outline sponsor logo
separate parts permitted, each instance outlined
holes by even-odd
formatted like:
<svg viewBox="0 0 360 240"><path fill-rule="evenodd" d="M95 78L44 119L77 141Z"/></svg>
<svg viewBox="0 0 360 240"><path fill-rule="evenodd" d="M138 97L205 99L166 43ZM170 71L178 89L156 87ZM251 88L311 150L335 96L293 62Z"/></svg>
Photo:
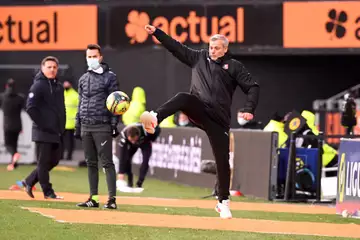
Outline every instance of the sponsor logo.
<svg viewBox="0 0 360 240"><path fill-rule="evenodd" d="M89 43L97 43L97 7L94 5L81 5L77 6L34 6L0 7L0 50L16 50L18 51L25 50L84 50ZM76 16L76 18L69 17Z"/></svg>
<svg viewBox="0 0 360 240"><path fill-rule="evenodd" d="M130 44L139 44L144 43L148 40L149 36L144 29L145 25L150 24L161 29L175 39L182 43L187 42L195 44L202 43L208 43L211 36L218 33L227 36L230 43L242 43L244 40L244 8L237 8L235 16L227 15L221 17L217 16L199 16L197 12L190 10L187 16L176 16L172 17L160 16L151 17L147 12L141 12L137 10L131 10L128 14L128 22L125 26L125 32L129 39ZM151 37L154 43L160 43L153 37Z"/></svg>

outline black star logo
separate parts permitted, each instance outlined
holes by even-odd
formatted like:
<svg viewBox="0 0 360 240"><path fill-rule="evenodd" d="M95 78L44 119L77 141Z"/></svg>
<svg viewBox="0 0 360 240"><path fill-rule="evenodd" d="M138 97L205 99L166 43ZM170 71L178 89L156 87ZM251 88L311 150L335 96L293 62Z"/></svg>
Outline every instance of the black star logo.
<svg viewBox="0 0 360 240"><path fill-rule="evenodd" d="M331 9L328 14L328 15L330 19L331 20L326 23L326 31L329 33L335 33L335 36L340 39L344 37L346 33L346 29L343 25L347 20L347 16L346 12L342 11L338 12L334 9Z"/></svg>

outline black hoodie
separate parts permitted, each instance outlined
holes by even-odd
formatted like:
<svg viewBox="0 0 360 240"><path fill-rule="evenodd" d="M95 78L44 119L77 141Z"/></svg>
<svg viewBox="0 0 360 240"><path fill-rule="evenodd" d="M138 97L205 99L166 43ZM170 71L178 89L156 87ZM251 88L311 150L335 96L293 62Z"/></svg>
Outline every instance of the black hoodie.
<svg viewBox="0 0 360 240"><path fill-rule="evenodd" d="M247 96L246 101L244 105L243 112L254 113L258 103L259 93L259 85L252 77L242 63L234 59L228 54L214 61L210 59L208 50L198 50L192 49L182 44L169 36L160 29L156 29L154 36L161 42L164 47L183 63L192 68L192 75L190 93L198 97L206 105L206 111L212 119L225 128L229 128L230 126L232 97L238 85Z"/></svg>
<svg viewBox="0 0 360 240"><path fill-rule="evenodd" d="M26 107L27 112L33 121L32 136L32 141L38 142L59 143L61 135L64 133L65 128L66 116L64 98L64 88L56 79L52 80L46 78L44 74L40 71L35 77L28 96Z"/></svg>
<svg viewBox="0 0 360 240"><path fill-rule="evenodd" d="M21 112L25 105L25 96L16 92L14 88L15 87L8 87L5 91L5 92L0 95L0 106L3 112L3 125L4 131L16 132L20 132L22 130L21 113Z"/></svg>

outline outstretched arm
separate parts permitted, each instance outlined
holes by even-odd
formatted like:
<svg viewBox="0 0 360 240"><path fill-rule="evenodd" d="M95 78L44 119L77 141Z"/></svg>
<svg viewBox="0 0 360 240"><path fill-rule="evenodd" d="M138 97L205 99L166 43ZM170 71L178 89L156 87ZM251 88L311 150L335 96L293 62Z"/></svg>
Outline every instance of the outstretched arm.
<svg viewBox="0 0 360 240"><path fill-rule="evenodd" d="M161 42L164 47L170 52L178 59L190 67L193 67L197 62L200 56L201 52L200 50L195 50L188 47L174 39L168 35L160 29L155 27L151 25L145 25L145 30L150 34L155 36L159 42Z"/></svg>

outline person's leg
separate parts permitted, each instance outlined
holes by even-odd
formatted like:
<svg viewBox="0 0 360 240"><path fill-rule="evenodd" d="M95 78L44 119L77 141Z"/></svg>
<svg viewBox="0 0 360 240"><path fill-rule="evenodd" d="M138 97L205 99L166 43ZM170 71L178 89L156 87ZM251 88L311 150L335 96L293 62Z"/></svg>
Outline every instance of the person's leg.
<svg viewBox="0 0 360 240"><path fill-rule="evenodd" d="M9 165L7 166L7 170L10 171L15 170L13 169L17 167L17 162L20 158L20 154L17 151L17 145L19 134L19 132L13 131L5 131L4 134L4 141L6 150L10 153L11 157L11 159Z"/></svg>
<svg viewBox="0 0 360 240"><path fill-rule="evenodd" d="M143 160L140 167L139 178L136 184L137 187L142 188L143 183L147 174L149 167L149 162L152 152L152 144L149 140L149 142L144 142L140 147L142 152Z"/></svg>
<svg viewBox="0 0 360 240"><path fill-rule="evenodd" d="M74 135L74 130L70 129L69 129L65 131L66 136L65 137L67 144L67 153L66 160L72 160L72 157L74 149L74 140L75 142Z"/></svg>
<svg viewBox="0 0 360 240"><path fill-rule="evenodd" d="M216 164L217 180L217 192L219 204L217 204L216 209L220 214L220 217L225 218L231 218L232 216L229 207L229 198L230 178L231 170L230 172L229 155L229 131L225 129L219 125L215 123L210 120L206 127L206 132L209 138L209 139L215 159Z"/></svg>
<svg viewBox="0 0 360 240"><path fill-rule="evenodd" d="M118 180L125 182L125 175L127 171L127 165L129 161L129 150L130 144L126 142L121 146L120 147L120 156L119 163L118 176ZM120 187L119 185L118 187Z"/></svg>
<svg viewBox="0 0 360 240"><path fill-rule="evenodd" d="M18 151L18 141L20 133L21 132L14 132L14 140L13 145L14 143L15 154L13 155L12 162L15 168L16 168L18 164L18 160L19 161L21 156L19 152Z"/></svg>
<svg viewBox="0 0 360 240"><path fill-rule="evenodd" d="M202 101L197 97L188 93L179 93L162 105L154 112L150 113L146 111L140 116L140 120L143 124L146 131L150 133L154 133L154 128L159 124L166 118L174 114L178 111L182 111L188 116L191 121L195 123L197 127L202 128L201 122L203 122L203 118L205 114L204 110L205 107Z"/></svg>
<svg viewBox="0 0 360 240"><path fill-rule="evenodd" d="M61 158L63 147L62 148L62 143L52 143L51 146L51 157L48 171L50 172L53 168L57 166ZM50 189L47 193L44 193L46 199L47 198L58 199L62 199L62 197L57 196L52 187L51 191ZM49 183L50 181L50 176L49 178ZM51 182L50 184L52 185Z"/></svg>
<svg viewBox="0 0 360 240"><path fill-rule="evenodd" d="M180 111L184 112L187 116L191 115L194 120L199 120L201 112L204 108L204 105L199 98L195 96L188 93L179 93L162 105L156 110L158 123L160 123L166 118L174 114L179 111Z"/></svg>
<svg viewBox="0 0 360 240"><path fill-rule="evenodd" d="M115 166L113 162L112 155L113 157L112 150L112 137L110 132L93 132L94 140L97 151L99 154L99 159L101 160L102 166L105 170L107 186L108 186L108 191L109 199L108 203L104 205L104 208L115 209L117 208L116 203L116 175Z"/></svg>
<svg viewBox="0 0 360 240"><path fill-rule="evenodd" d="M14 135L14 132L10 131L5 131L4 134L4 139L5 147L8 153L10 153L11 157L12 158L16 152L16 144L17 138L16 140L16 135Z"/></svg>
<svg viewBox="0 0 360 240"><path fill-rule="evenodd" d="M49 170L50 171L59 164L61 156L62 144L60 143L53 143L52 146L52 156L51 161L52 159L51 164Z"/></svg>
<svg viewBox="0 0 360 240"><path fill-rule="evenodd" d="M42 142L38 144L38 154L37 173L37 177L40 184L43 192L45 196L49 194L51 192L53 192L52 187L52 185L49 180L49 170L52 169L52 143L48 143ZM34 186L36 182L35 183L35 178L33 174L34 179L27 179L27 181L26 181L30 186Z"/></svg>
<svg viewBox="0 0 360 240"><path fill-rule="evenodd" d="M90 196L98 196L99 172L98 174L98 154L96 146L94 140L92 132L88 132L84 131L82 134L82 142L85 156L85 160L87 164L88 172L88 178L90 190Z"/></svg>
<svg viewBox="0 0 360 240"><path fill-rule="evenodd" d="M127 183L128 187L134 188L133 187L134 185L133 182L132 163L132 159L135 154L137 151L139 147L137 146L131 145L130 149L129 150L129 156L127 168L128 184Z"/></svg>
<svg viewBox="0 0 360 240"><path fill-rule="evenodd" d="M93 132L82 131L81 135L82 139L82 144L84 152L85 158L86 163L88 171L88 179L90 190L90 196L88 200L84 202L80 203L77 204L78 207L95 208L99 207L98 185L99 183L98 160L98 154L97 150L92 133Z"/></svg>
<svg viewBox="0 0 360 240"><path fill-rule="evenodd" d="M127 142L121 147L120 152L120 160L119 169L118 180L121 180L117 183L119 190L127 185L128 187L132 187L133 185L133 178L131 170L131 160L133 156L137 149L137 147L135 147L131 144ZM125 178L125 174L126 174L128 178L128 182L126 185Z"/></svg>
<svg viewBox="0 0 360 240"><path fill-rule="evenodd" d="M40 151L40 147L41 143L37 142L35 142L35 150L37 163L37 167L22 181L23 187L24 187L27 194L32 198L34 198L34 196L32 192L33 187L38 181L38 170L37 170L39 163Z"/></svg>

